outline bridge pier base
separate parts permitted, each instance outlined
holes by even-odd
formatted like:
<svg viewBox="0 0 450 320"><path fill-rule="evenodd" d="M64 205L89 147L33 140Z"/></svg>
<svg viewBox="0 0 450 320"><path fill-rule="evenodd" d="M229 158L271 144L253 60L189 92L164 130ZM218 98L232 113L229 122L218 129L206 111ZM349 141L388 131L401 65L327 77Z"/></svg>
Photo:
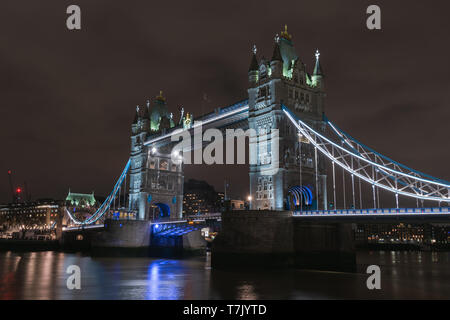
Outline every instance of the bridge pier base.
<svg viewBox="0 0 450 320"><path fill-rule="evenodd" d="M173 257L177 258L193 256L206 254L207 241L201 236L201 230L196 230L179 236L171 237L152 237L151 245L150 250L150 255L158 257Z"/></svg>
<svg viewBox="0 0 450 320"><path fill-rule="evenodd" d="M248 267L257 268L280 267L296 267L309 269L355 272L356 268L356 257L352 232L350 224L310 222L293 218L291 212L283 211L235 211L222 214L222 230L213 243L211 261L213 267Z"/></svg>
<svg viewBox="0 0 450 320"><path fill-rule="evenodd" d="M183 234L159 237L154 234L154 226L151 221L141 220L106 220L104 230L95 234L90 243L92 254L96 256L139 256L172 257L179 257L206 253L207 241L201 236L201 230L197 230ZM176 225L184 225L185 223L173 224Z"/></svg>
<svg viewBox="0 0 450 320"><path fill-rule="evenodd" d="M308 269L327 270L351 272L356 272L356 258L354 240L351 224L307 222L303 220L292 218L294 228L293 241L295 257L294 266L301 268Z"/></svg>
<svg viewBox="0 0 450 320"><path fill-rule="evenodd" d="M151 236L151 222L143 220L105 220L105 229L96 235L96 237L92 239L91 246L92 254L98 256L148 256Z"/></svg>

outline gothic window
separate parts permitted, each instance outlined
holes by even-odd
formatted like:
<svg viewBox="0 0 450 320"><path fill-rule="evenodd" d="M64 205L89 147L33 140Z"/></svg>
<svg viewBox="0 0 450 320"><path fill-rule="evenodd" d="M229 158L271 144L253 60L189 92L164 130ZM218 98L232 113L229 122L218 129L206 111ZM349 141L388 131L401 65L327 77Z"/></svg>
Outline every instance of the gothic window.
<svg viewBox="0 0 450 320"><path fill-rule="evenodd" d="M298 80L298 75L296 72L294 75L294 80L297 84Z"/></svg>
<svg viewBox="0 0 450 320"><path fill-rule="evenodd" d="M176 164L172 164L172 171L176 171L177 169L177 168Z"/></svg>
<svg viewBox="0 0 450 320"><path fill-rule="evenodd" d="M261 78L264 78L266 76L267 70L265 65L263 64L262 63L259 70Z"/></svg>
<svg viewBox="0 0 450 320"><path fill-rule="evenodd" d="M155 169L155 161L151 160L153 161L150 161L149 166L150 169Z"/></svg>
<svg viewBox="0 0 450 320"><path fill-rule="evenodd" d="M292 89L289 89L288 91L288 95L291 100L293 97L293 93Z"/></svg>
<svg viewBox="0 0 450 320"><path fill-rule="evenodd" d="M309 103L310 97L308 93L306 96L306 102Z"/></svg>
<svg viewBox="0 0 450 320"><path fill-rule="evenodd" d="M301 96L301 101L304 101L304 94L302 91Z"/></svg>
<svg viewBox="0 0 450 320"><path fill-rule="evenodd" d="M168 170L168 161L166 160L161 160L160 162L159 169L162 170Z"/></svg>
<svg viewBox="0 0 450 320"><path fill-rule="evenodd" d="M295 99L298 99L298 91L295 91Z"/></svg>
<svg viewBox="0 0 450 320"><path fill-rule="evenodd" d="M262 87L260 88L260 92L259 96L261 97L265 97L267 95L266 91L266 87Z"/></svg>

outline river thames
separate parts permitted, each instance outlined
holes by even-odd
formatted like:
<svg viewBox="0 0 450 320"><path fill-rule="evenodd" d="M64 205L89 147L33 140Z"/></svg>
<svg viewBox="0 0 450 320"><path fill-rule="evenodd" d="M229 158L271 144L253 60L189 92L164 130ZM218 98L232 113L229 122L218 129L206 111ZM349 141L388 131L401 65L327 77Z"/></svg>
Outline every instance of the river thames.
<svg viewBox="0 0 450 320"><path fill-rule="evenodd" d="M199 299L450 299L450 252L430 252L386 251L358 252L358 273L325 272L304 270L289 269L249 271L223 270L213 270L210 266L210 255L182 260L151 258L96 258L80 254L48 251L44 252L8 252L0 252L0 299ZM381 290L367 290L366 282L369 275L365 273L367 266L373 264L379 265L381 269ZM69 276L66 272L69 265L79 265L81 272L81 290L68 290L66 283Z"/></svg>

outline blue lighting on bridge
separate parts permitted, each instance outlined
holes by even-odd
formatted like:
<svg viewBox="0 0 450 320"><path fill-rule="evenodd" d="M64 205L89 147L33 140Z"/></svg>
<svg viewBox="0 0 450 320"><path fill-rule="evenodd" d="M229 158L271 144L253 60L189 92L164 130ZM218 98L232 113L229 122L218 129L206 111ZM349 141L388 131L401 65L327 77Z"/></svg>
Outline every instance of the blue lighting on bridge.
<svg viewBox="0 0 450 320"><path fill-rule="evenodd" d="M169 205L168 205L164 203L155 203L154 205L158 207L160 212L160 217L162 218L166 217L170 217L170 209Z"/></svg>
<svg viewBox="0 0 450 320"><path fill-rule="evenodd" d="M163 224L159 225L159 224L154 225L153 234L153 236L160 237L166 237L168 238L173 237L177 237L182 236L193 231L194 231L198 230L202 228L202 225L197 224L177 223L165 223L167 224Z"/></svg>
<svg viewBox="0 0 450 320"><path fill-rule="evenodd" d="M291 201L289 200L293 199L292 203L296 208L302 206L300 205L307 206L311 206L313 203L313 198L314 200L313 194L310 187L306 186L293 186L288 190L287 209L290 210Z"/></svg>

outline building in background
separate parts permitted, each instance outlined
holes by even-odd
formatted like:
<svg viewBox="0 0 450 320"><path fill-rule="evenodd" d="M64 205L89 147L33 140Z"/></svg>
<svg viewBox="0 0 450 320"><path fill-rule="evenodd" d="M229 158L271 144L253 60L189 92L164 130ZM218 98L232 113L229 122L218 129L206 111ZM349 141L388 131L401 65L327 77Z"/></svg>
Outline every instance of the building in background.
<svg viewBox="0 0 450 320"><path fill-rule="evenodd" d="M214 187L208 184L207 182L193 179L189 179L188 181L184 183L183 213L183 215L195 215L209 213L216 213L222 211L223 205L224 194L215 191Z"/></svg>
<svg viewBox="0 0 450 320"><path fill-rule="evenodd" d="M61 202L50 199L41 199L33 202L19 203L15 203L0 205L0 233L2 237L16 233L28 231L34 231L38 233L47 233L55 230L58 219L61 217L61 208L63 207Z"/></svg>
<svg viewBox="0 0 450 320"><path fill-rule="evenodd" d="M68 196L67 194L66 200L67 204L72 206L83 207L92 207L96 205L97 201L95 197L93 192L89 194L77 193L72 193L69 188Z"/></svg>
<svg viewBox="0 0 450 320"><path fill-rule="evenodd" d="M237 210L244 210L249 208L246 208L245 203L243 200L242 200L229 200L230 202L230 208L232 211Z"/></svg>
<svg viewBox="0 0 450 320"><path fill-rule="evenodd" d="M406 223L390 224L381 224L358 224L355 233L355 239L357 244L361 246L368 245L410 245L420 247L425 247L429 246L436 247L447 247L450 243L450 224L410 224Z"/></svg>

